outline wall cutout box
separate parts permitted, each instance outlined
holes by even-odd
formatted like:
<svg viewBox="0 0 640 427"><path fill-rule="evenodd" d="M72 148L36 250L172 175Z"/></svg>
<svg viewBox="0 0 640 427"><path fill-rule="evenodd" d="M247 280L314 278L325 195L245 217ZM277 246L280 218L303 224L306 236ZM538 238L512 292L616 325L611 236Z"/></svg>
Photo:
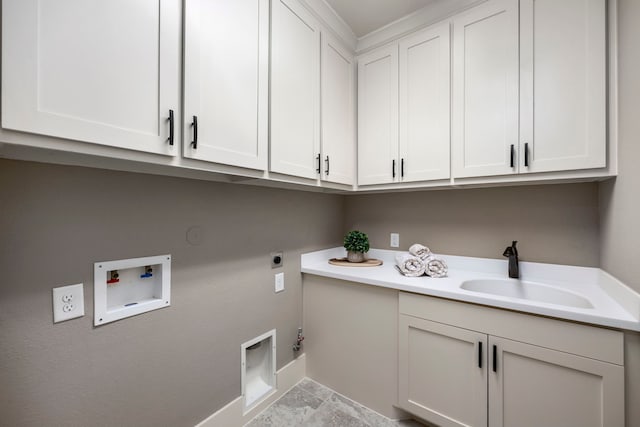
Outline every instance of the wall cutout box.
<svg viewBox="0 0 640 427"><path fill-rule="evenodd" d="M170 306L171 266L171 255L156 256L103 262L95 262L94 267L94 325L97 326L153 310Z"/></svg>
<svg viewBox="0 0 640 427"><path fill-rule="evenodd" d="M272 329L262 335L242 344L241 347L241 389L244 402L243 407L243 413L245 414L276 391L276 330Z"/></svg>

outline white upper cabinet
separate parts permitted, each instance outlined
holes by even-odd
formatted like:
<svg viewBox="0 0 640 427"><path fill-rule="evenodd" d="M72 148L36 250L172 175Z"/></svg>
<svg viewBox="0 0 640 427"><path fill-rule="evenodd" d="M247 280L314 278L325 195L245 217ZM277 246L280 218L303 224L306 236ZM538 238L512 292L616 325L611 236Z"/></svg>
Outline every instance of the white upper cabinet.
<svg viewBox="0 0 640 427"><path fill-rule="evenodd" d="M518 47L518 0L491 0L453 18L453 116L452 137L453 177L466 177L510 174L517 171L518 131L519 52Z"/></svg>
<svg viewBox="0 0 640 427"><path fill-rule="evenodd" d="M7 146L34 147L157 164L167 168L239 174L307 185L370 190L398 187L475 185L562 179L586 179L610 177L617 171L615 138L608 142L610 119L615 130L617 92L615 60L615 3L599 0L485 0L408 35L405 21L360 42L309 0L56 0L3 0L2 4L1 41L0 133ZM356 65L353 49L362 49Z"/></svg>
<svg viewBox="0 0 640 427"><path fill-rule="evenodd" d="M180 0L142 0L133 2L125 0L100 1L96 0L63 0L59 1L14 0L2 2L2 128L173 156L178 150L170 144L170 129L177 129L180 112L181 33L182 4ZM177 144L179 131L172 136Z"/></svg>
<svg viewBox="0 0 640 427"><path fill-rule="evenodd" d="M320 133L319 123L320 119L320 27L311 14L295 0L273 0L272 7L271 49L271 147L270 171L305 178L317 179L319 173Z"/></svg>
<svg viewBox="0 0 640 427"><path fill-rule="evenodd" d="M398 44L393 44L362 56L358 58L358 185L392 183L397 175L398 161Z"/></svg>
<svg viewBox="0 0 640 427"><path fill-rule="evenodd" d="M185 14L184 157L243 167L263 170L267 169L268 147L268 72L269 0L185 0Z"/></svg>
<svg viewBox="0 0 640 427"><path fill-rule="evenodd" d="M448 22L417 33L399 42L399 148L400 166L399 177L402 182L444 179L450 178L450 26Z"/></svg>
<svg viewBox="0 0 640 427"><path fill-rule="evenodd" d="M449 179L450 173L450 25L446 22L428 28L392 44L373 51L360 57L358 61L358 185L364 185Z"/></svg>
<svg viewBox="0 0 640 427"><path fill-rule="evenodd" d="M321 134L322 156L322 179L331 182L348 185L353 184L355 160L355 90L354 83L355 63L352 54L345 49L337 40L325 32L322 36L321 57L321 82L322 130Z"/></svg>
<svg viewBox="0 0 640 427"><path fill-rule="evenodd" d="M272 6L271 109L270 171L300 177L348 185L353 184L355 147L355 113L354 62L353 55L337 40L327 32L322 32L319 24L305 8L295 0L275 0Z"/></svg>
<svg viewBox="0 0 640 427"><path fill-rule="evenodd" d="M606 160L606 0L521 0L520 7L521 76L520 123L520 172L543 172L605 167Z"/></svg>

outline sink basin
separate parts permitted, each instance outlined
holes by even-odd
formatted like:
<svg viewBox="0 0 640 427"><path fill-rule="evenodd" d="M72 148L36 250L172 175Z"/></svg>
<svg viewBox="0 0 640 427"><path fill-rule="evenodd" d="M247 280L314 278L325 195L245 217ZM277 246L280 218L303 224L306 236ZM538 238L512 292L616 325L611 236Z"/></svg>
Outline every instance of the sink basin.
<svg viewBox="0 0 640 427"><path fill-rule="evenodd" d="M594 308L588 299L574 293L546 285L514 279L507 280L503 279L479 279L466 281L461 284L461 289L474 292L501 296L539 302L561 305L578 308Z"/></svg>

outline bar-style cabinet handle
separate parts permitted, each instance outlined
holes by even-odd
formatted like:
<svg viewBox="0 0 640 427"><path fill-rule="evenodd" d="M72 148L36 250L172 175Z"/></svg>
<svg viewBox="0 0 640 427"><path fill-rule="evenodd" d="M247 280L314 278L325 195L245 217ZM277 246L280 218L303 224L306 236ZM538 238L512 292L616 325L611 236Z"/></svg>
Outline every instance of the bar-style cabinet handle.
<svg viewBox="0 0 640 427"><path fill-rule="evenodd" d="M493 345L493 356L492 365L493 363L492 369L493 367L493 372L497 372L497 346L495 345Z"/></svg>
<svg viewBox="0 0 640 427"><path fill-rule="evenodd" d="M511 144L510 149L510 167L513 168L514 168L515 164L514 165L515 155L515 148L513 144Z"/></svg>
<svg viewBox="0 0 640 427"><path fill-rule="evenodd" d="M169 145L173 146L174 144L174 110L170 109L169 112L169 119L168 117L169 125L169 134L168 141Z"/></svg>
<svg viewBox="0 0 640 427"><path fill-rule="evenodd" d="M328 177L330 170L330 160L328 155L327 154L325 161L326 165L326 169L325 172Z"/></svg>
<svg viewBox="0 0 640 427"><path fill-rule="evenodd" d="M404 164L405 162L403 157L401 160L401 177L404 177Z"/></svg>
<svg viewBox="0 0 640 427"><path fill-rule="evenodd" d="M479 341L478 344L478 368L482 368L482 349L483 345L482 341Z"/></svg>
<svg viewBox="0 0 640 427"><path fill-rule="evenodd" d="M529 143L525 143L524 154L524 163L525 167L529 167Z"/></svg>
<svg viewBox="0 0 640 427"><path fill-rule="evenodd" d="M392 177L395 178L396 176L396 161L394 158L392 161Z"/></svg>
<svg viewBox="0 0 640 427"><path fill-rule="evenodd" d="M192 143L191 143L194 149L197 149L198 135L198 126L197 115L196 117L194 114L192 123L193 131L193 139Z"/></svg>
<svg viewBox="0 0 640 427"><path fill-rule="evenodd" d="M318 155L316 156L317 166L316 171L319 175L321 172L321 156L319 152Z"/></svg>

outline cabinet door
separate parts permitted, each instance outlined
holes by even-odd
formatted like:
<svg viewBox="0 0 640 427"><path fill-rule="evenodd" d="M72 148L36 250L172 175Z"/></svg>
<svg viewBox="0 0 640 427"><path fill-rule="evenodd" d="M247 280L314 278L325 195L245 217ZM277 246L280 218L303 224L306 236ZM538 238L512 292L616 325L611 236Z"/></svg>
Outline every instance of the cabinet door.
<svg viewBox="0 0 640 427"><path fill-rule="evenodd" d="M184 153L185 157L256 169L266 169L268 152L268 50L269 0L187 0L185 4L185 90ZM194 116L197 118L197 129L192 125ZM193 142L197 130L197 142Z"/></svg>
<svg viewBox="0 0 640 427"><path fill-rule="evenodd" d="M491 0L453 18L453 105L452 148L454 177L468 177L511 174L517 171L518 127L519 55L518 48L518 0Z"/></svg>
<svg viewBox="0 0 640 427"><path fill-rule="evenodd" d="M542 172L604 167L606 162L606 0L522 0L520 13L521 67L521 145L520 172Z"/></svg>
<svg viewBox="0 0 640 427"><path fill-rule="evenodd" d="M395 181L398 169L398 44L393 44L358 58L358 185L391 183Z"/></svg>
<svg viewBox="0 0 640 427"><path fill-rule="evenodd" d="M528 344L490 336L489 340L492 356L492 369L489 375L489 426L494 427L529 427L552 426L575 427L624 427L624 367ZM497 357L494 371L493 358L495 353Z"/></svg>
<svg viewBox="0 0 640 427"><path fill-rule="evenodd" d="M355 69L353 57L336 39L323 32L321 54L322 126L321 139L323 161L322 178L327 181L344 184L352 184L353 180L355 164L355 131L354 127L355 115L354 99L355 95L354 78Z"/></svg>
<svg viewBox="0 0 640 427"><path fill-rule="evenodd" d="M487 335L472 331L404 315L399 315L399 406L424 419L443 427L460 426L487 426Z"/></svg>
<svg viewBox="0 0 640 427"><path fill-rule="evenodd" d="M18 0L2 2L2 124L3 128L117 147L175 156L176 149L169 144L169 110L173 111L174 127L180 116L181 22L182 9L180 0L144 0L133 2L125 0L102 1L94 0L65 0L59 1Z"/></svg>
<svg viewBox="0 0 640 427"><path fill-rule="evenodd" d="M399 124L400 176L402 181L418 181L450 178L450 28L448 22L418 33L399 42Z"/></svg>
<svg viewBox="0 0 640 427"><path fill-rule="evenodd" d="M306 178L318 178L319 140L320 33L318 24L309 12L295 0L274 0L272 5L271 52L271 171Z"/></svg>

